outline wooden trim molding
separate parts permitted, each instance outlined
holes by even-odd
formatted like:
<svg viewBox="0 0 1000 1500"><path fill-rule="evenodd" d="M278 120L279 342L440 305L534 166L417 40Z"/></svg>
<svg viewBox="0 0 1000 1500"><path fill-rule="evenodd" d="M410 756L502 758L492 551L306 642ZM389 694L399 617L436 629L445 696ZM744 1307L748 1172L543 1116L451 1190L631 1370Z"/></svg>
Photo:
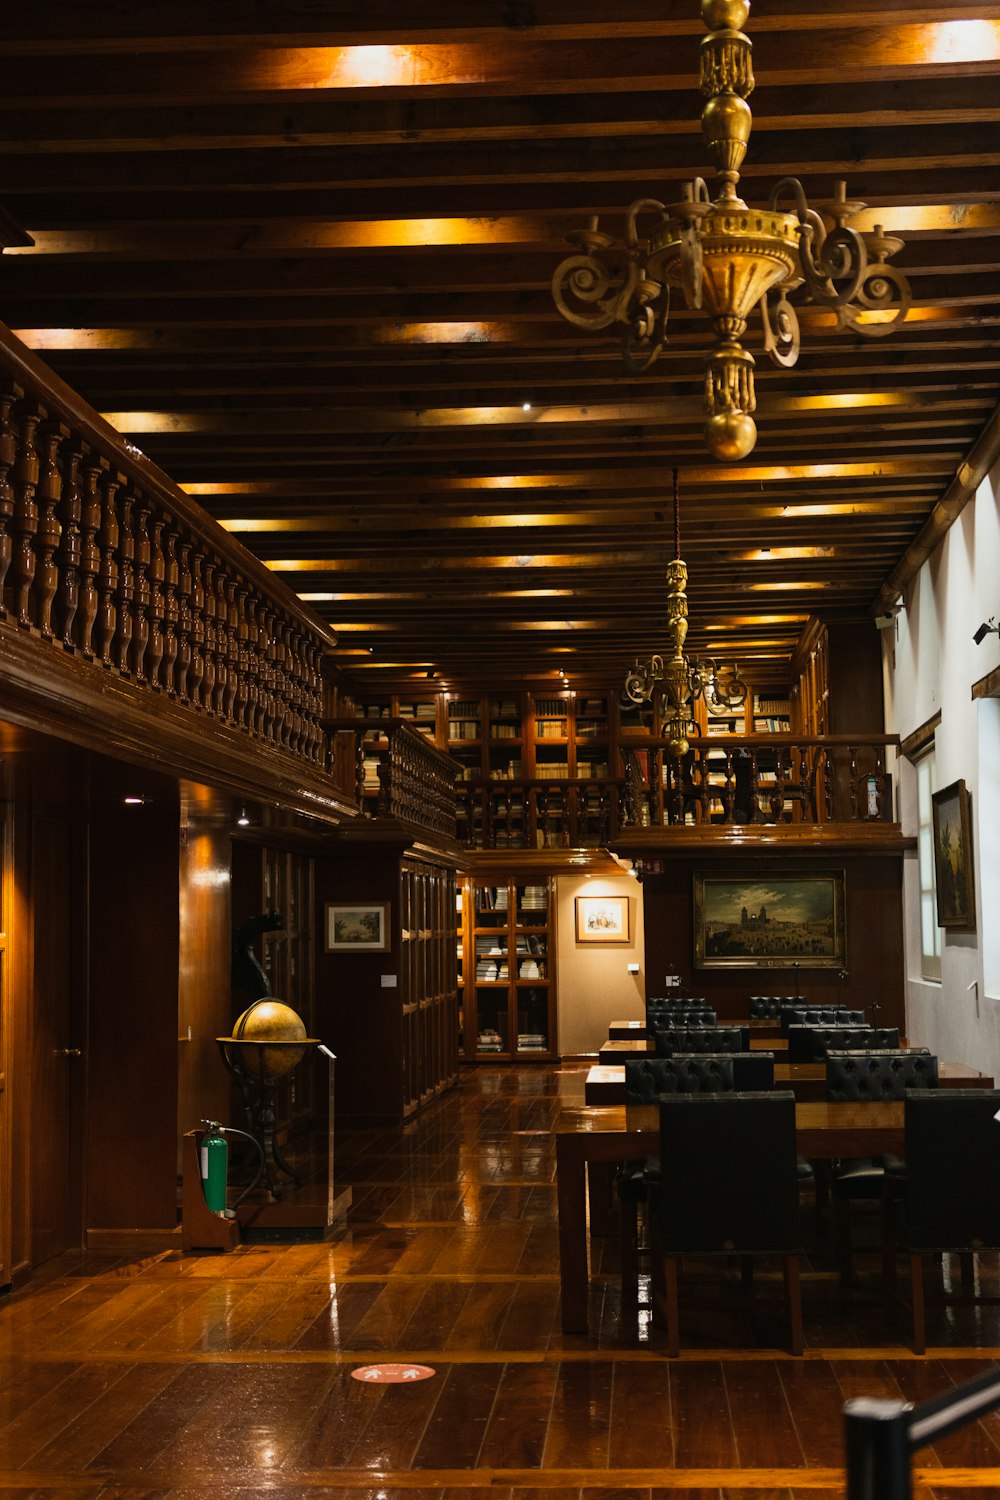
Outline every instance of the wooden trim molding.
<svg viewBox="0 0 1000 1500"><path fill-rule="evenodd" d="M900 741L900 753L911 762L918 760L930 747L933 743L936 729L941 724L942 715L940 710L910 734Z"/></svg>
<svg viewBox="0 0 1000 1500"><path fill-rule="evenodd" d="M971 691L972 700L1000 697L1000 667L997 667L973 684Z"/></svg>

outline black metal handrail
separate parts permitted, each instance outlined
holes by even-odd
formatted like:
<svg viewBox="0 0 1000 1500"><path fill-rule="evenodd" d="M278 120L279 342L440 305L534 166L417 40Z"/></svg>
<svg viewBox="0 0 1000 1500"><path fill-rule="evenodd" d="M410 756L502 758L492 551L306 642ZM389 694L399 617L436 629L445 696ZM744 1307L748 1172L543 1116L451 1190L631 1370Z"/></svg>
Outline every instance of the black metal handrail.
<svg viewBox="0 0 1000 1500"><path fill-rule="evenodd" d="M908 1403L872 1398L859 1398L846 1403L844 1409L847 1480L847 1500L911 1500L911 1454L1000 1406L1000 1372L990 1372L916 1406Z"/></svg>

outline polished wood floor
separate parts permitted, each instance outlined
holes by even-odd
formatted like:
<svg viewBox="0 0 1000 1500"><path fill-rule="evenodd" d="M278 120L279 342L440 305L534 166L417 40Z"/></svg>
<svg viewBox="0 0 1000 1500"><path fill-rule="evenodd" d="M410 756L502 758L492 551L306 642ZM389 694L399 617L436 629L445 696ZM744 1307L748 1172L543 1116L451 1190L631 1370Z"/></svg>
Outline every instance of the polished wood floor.
<svg viewBox="0 0 1000 1500"><path fill-rule="evenodd" d="M563 1336L559 1323L552 1115L562 1102L583 1102L583 1068L469 1071L458 1089L406 1128L342 1134L337 1176L354 1187L348 1230L331 1244L250 1245L228 1256L168 1254L128 1261L72 1254L45 1266L29 1287L0 1301L0 1496L194 1500L222 1495L281 1500L416 1499L421 1491L456 1500L486 1491L506 1500L728 1500L819 1500L841 1493L840 1411L845 1397L867 1394L919 1400L991 1366L1000 1355L1000 1305L956 1301L930 1311L928 1357L914 1358L905 1347L906 1318L894 1324L881 1303L874 1250L859 1255L859 1284L848 1293L837 1286L828 1245L807 1221L810 1249L804 1283L807 1354L796 1360L784 1353L778 1270L759 1276L753 1315L705 1304L719 1284L691 1268L682 1358L668 1361L646 1305L622 1307L612 1241L597 1249L591 1338ZM919 1455L916 1494L934 1500L996 1494L1000 1484L1000 1415L976 1424ZM437 1374L420 1384L370 1386L351 1379L352 1368L385 1358L425 1361ZM997 1290L996 1258L980 1268L979 1292Z"/></svg>

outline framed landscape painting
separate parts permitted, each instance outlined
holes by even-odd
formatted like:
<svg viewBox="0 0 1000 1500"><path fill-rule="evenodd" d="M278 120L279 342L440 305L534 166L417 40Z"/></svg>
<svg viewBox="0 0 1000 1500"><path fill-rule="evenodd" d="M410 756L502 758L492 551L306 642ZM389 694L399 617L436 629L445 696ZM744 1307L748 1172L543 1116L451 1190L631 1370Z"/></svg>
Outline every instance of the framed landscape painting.
<svg viewBox="0 0 1000 1500"><path fill-rule="evenodd" d="M970 795L962 779L932 794L934 860L938 926L967 931L975 931L976 925L973 856L971 838Z"/></svg>
<svg viewBox="0 0 1000 1500"><path fill-rule="evenodd" d="M325 952L386 952L389 947L388 921L389 917L389 903L327 903L325 907Z"/></svg>
<svg viewBox="0 0 1000 1500"><path fill-rule="evenodd" d="M843 871L814 874L756 875L742 879L694 875L695 966L699 968L777 968L797 964L808 968L843 967L845 962L845 879Z"/></svg>
<svg viewBox="0 0 1000 1500"><path fill-rule="evenodd" d="M619 943L626 944L630 941L629 900L627 896L596 896L592 897L577 897L575 902L577 943Z"/></svg>

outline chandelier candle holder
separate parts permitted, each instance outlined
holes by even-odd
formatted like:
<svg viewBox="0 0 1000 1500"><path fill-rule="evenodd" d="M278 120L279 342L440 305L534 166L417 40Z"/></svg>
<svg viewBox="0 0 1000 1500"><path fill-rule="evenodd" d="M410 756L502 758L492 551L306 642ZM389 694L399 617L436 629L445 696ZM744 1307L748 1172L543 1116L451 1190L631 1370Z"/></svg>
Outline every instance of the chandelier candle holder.
<svg viewBox="0 0 1000 1500"><path fill-rule="evenodd" d="M626 364L632 372L647 370L665 345L671 289L682 291L688 309L706 311L717 343L705 362L706 444L715 458L735 461L748 456L756 443L754 360L742 343L753 309L760 307L765 351L778 366L795 366L800 348L799 323L788 294L804 284L806 300L835 313L836 325L869 336L887 336L905 319L912 301L909 283L887 260L902 248L902 240L884 235L881 225L865 235L850 226L866 205L846 199L846 184L839 182L833 202L811 209L800 181L786 177L773 188L767 208L751 208L736 194L751 131L752 44L743 31L750 9L749 0L701 0L701 15L708 32L701 42L702 133L720 188L714 201L702 177L684 185L681 202L667 206L654 199L636 199L625 213L624 266L609 256L617 242L598 229L598 219L567 237L578 252L562 261L552 277L552 293L558 312L571 323L592 332L618 327ZM640 217L656 216L647 233L640 233Z"/></svg>
<svg viewBox="0 0 1000 1500"><path fill-rule="evenodd" d="M667 649L664 655L654 654L645 664L637 661L627 674L624 685L624 699L634 704L660 701L662 732L668 738L667 751L673 757L681 759L690 750L688 735L694 725L693 706L700 697L712 708L735 711L744 705L749 689L736 664L688 657L684 650L688 629L687 568L680 556L680 538L678 472L673 470L674 529L675 556L666 569L667 595Z"/></svg>

